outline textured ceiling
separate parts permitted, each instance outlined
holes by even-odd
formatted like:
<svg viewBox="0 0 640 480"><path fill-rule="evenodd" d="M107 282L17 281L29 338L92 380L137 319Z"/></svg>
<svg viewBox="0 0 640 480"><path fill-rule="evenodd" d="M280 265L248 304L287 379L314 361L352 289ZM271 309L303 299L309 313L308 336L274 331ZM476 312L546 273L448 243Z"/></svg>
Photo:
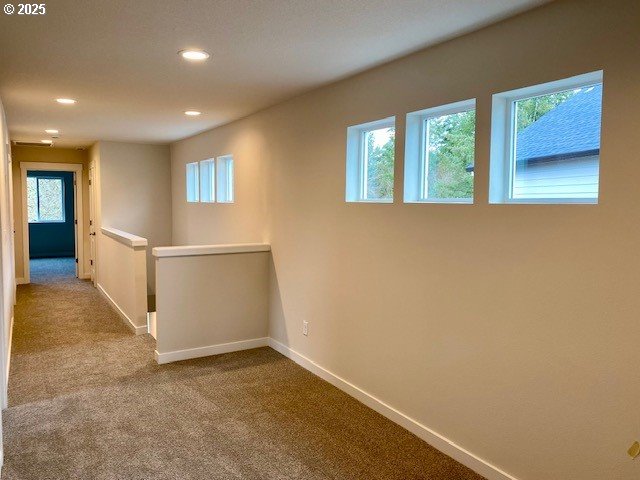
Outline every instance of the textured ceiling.
<svg viewBox="0 0 640 480"><path fill-rule="evenodd" d="M133 0L48 0L44 16L24 16L0 14L0 90L13 140L36 141L47 137L42 133L47 127L61 130L60 146L81 146L100 140L167 143L228 122L315 87L352 74L410 52L472 30L546 2L540 0ZM187 46L205 49L213 56L204 64L190 64L175 54ZM78 104L71 107L55 104L54 97L76 97ZM186 118L182 111L193 108L205 112L200 118Z"/></svg>

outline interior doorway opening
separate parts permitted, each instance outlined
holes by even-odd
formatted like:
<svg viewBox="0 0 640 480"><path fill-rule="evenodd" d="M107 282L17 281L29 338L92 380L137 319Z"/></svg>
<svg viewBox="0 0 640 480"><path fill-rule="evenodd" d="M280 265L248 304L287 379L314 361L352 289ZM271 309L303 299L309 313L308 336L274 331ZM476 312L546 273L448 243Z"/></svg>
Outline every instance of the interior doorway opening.
<svg viewBox="0 0 640 480"><path fill-rule="evenodd" d="M40 274L43 269L51 268L59 275L82 277L82 267L84 263L82 224L82 175L83 165L79 164L33 163L21 163L23 220L23 262L25 283L30 283L32 274Z"/></svg>

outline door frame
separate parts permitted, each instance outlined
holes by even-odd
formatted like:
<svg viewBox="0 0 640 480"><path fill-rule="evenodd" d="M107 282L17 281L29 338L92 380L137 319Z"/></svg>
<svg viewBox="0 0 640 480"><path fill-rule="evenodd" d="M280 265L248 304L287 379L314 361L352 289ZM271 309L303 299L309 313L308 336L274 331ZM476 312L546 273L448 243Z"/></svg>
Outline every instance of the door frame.
<svg viewBox="0 0 640 480"><path fill-rule="evenodd" d="M89 275L88 276L94 286L97 287L97 257L98 241L96 231L97 223L96 180L96 164L93 160L89 163L88 171L89 218L89 233L89 251L88 253L90 261Z"/></svg>
<svg viewBox="0 0 640 480"><path fill-rule="evenodd" d="M27 176L29 171L62 171L74 173L74 204L76 271L77 278L85 278L84 267L83 202L82 196L83 186L83 164L52 163L36 162L20 162L21 174L22 196L22 223L23 261L24 283L30 283L29 246L29 238L27 196Z"/></svg>

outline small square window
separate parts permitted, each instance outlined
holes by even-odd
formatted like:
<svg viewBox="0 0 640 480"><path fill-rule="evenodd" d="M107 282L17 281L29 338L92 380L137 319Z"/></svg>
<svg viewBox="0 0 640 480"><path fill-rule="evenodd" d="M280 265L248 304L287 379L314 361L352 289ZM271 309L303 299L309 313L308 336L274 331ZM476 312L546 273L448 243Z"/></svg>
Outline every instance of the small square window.
<svg viewBox="0 0 640 480"><path fill-rule="evenodd" d="M186 164L186 196L187 202L194 203L199 202L199 167L198 162L194 162Z"/></svg>
<svg viewBox="0 0 640 480"><path fill-rule="evenodd" d="M395 143L395 117L390 117L383 120L347 128L347 169L346 202L372 202L393 203Z"/></svg>
<svg viewBox="0 0 640 480"><path fill-rule="evenodd" d="M62 178L34 177L27 177L27 201L28 223L65 223L64 198L64 183Z"/></svg>
<svg viewBox="0 0 640 480"><path fill-rule="evenodd" d="M217 200L221 203L234 203L234 163L232 155L225 155L217 158Z"/></svg>
<svg viewBox="0 0 640 480"><path fill-rule="evenodd" d="M475 99L411 113L407 115L405 153L405 181L404 202L447 203L473 203L475 142Z"/></svg>
<svg viewBox="0 0 640 480"><path fill-rule="evenodd" d="M495 203L598 203L602 96L602 71L495 95L493 99L490 186L490 202Z"/></svg>
<svg viewBox="0 0 640 480"><path fill-rule="evenodd" d="M211 203L215 202L215 159L209 159L200 162L200 169L199 173L200 183L200 201L206 203Z"/></svg>

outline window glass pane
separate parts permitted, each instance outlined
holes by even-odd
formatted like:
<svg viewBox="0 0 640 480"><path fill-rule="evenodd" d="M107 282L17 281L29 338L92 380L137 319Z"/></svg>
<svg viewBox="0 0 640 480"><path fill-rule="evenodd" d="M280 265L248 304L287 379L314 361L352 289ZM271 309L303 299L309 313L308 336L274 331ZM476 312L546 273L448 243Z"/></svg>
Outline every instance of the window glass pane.
<svg viewBox="0 0 640 480"><path fill-rule="evenodd" d="M395 127L387 127L365 131L363 139L363 157L362 174L363 184L362 189L363 195L363 199L386 199L390 200L393 198L395 139Z"/></svg>
<svg viewBox="0 0 640 480"><path fill-rule="evenodd" d="M33 223L38 221L37 189L37 179L34 177L27 177L27 196L28 218L28 222Z"/></svg>
<svg viewBox="0 0 640 480"><path fill-rule="evenodd" d="M511 196L515 199L559 199L564 198L587 199L597 199L598 193L602 84L595 84L576 89L518 100L514 104L514 130L512 162L512 179Z"/></svg>
<svg viewBox="0 0 640 480"><path fill-rule="evenodd" d="M211 159L200 162L200 201L210 203L215 202L215 161L212 159Z"/></svg>
<svg viewBox="0 0 640 480"><path fill-rule="evenodd" d="M198 163L194 162L186 165L186 196L188 202L198 202L199 198Z"/></svg>
<svg viewBox="0 0 640 480"><path fill-rule="evenodd" d="M227 162L227 202L234 202L234 167L233 158L229 158Z"/></svg>
<svg viewBox="0 0 640 480"><path fill-rule="evenodd" d="M39 217L39 221L64 221L63 183L62 179L58 178L38 178Z"/></svg>
<svg viewBox="0 0 640 480"><path fill-rule="evenodd" d="M424 158L423 199L440 200L473 200L473 167L475 151L475 110L460 112L426 119L426 133Z"/></svg>
<svg viewBox="0 0 640 480"><path fill-rule="evenodd" d="M225 155L227 156L218 157L217 162L217 198L218 202L227 203L232 203L234 200L234 180L233 157L232 155Z"/></svg>

